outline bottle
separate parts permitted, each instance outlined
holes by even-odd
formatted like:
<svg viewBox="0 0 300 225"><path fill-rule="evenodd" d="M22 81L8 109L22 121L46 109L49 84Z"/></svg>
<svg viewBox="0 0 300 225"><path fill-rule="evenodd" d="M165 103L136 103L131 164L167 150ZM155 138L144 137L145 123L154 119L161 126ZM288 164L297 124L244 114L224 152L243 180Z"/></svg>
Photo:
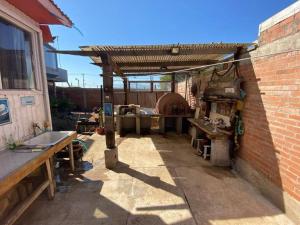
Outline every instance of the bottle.
<svg viewBox="0 0 300 225"><path fill-rule="evenodd" d="M8 140L8 146L10 150L12 150L16 148L16 144L14 140L12 135L11 134Z"/></svg>

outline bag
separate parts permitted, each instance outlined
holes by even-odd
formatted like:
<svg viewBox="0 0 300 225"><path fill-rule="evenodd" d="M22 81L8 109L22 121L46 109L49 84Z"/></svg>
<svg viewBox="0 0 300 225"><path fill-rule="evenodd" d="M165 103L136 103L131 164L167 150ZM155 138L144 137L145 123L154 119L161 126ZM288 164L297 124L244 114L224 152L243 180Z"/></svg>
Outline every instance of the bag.
<svg viewBox="0 0 300 225"><path fill-rule="evenodd" d="M213 73L211 79L208 83L208 85L204 92L204 97L209 99L210 97L229 98L239 99L241 98L240 93L240 85L243 80L239 77L237 75L237 71L236 66L232 66L224 73L226 74L221 75L216 72L216 69Z"/></svg>

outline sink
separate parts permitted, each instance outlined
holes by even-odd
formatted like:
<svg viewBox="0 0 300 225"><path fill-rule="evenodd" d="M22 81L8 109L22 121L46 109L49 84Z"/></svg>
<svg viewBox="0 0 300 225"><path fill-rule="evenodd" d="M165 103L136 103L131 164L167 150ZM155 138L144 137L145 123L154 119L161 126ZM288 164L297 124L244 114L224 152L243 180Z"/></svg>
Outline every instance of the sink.
<svg viewBox="0 0 300 225"><path fill-rule="evenodd" d="M50 132L46 132L39 135L35 137L24 142L23 145L30 146L51 146L56 144L67 137L68 137L69 133L69 131L52 131Z"/></svg>

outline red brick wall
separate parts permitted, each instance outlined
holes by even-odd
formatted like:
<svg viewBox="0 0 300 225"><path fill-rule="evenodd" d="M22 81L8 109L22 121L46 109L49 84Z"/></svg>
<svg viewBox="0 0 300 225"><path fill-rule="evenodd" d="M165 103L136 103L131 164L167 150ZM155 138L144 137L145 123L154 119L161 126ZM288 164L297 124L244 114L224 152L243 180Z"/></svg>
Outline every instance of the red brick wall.
<svg viewBox="0 0 300 225"><path fill-rule="evenodd" d="M240 74L244 76L245 80L245 89L247 96L243 113L243 119L245 126L245 133L242 139L242 144L239 152L239 156L250 164L254 168L285 191L298 200L300 200L300 51L293 51L288 53L277 54L273 56L256 59L240 65ZM258 51L263 54L262 46L269 45L274 48L280 46L273 45L275 40L279 40L285 37L291 37L299 31L300 14L290 17L276 25L261 33ZM290 39L296 42L296 39Z"/></svg>
<svg viewBox="0 0 300 225"><path fill-rule="evenodd" d="M284 20L270 28L260 33L260 35L259 39L260 45L264 45L265 44L270 43L281 38L294 34L300 31L300 15L299 13Z"/></svg>
<svg viewBox="0 0 300 225"><path fill-rule="evenodd" d="M241 148L237 155L249 164L260 173L296 199L300 200L300 51L291 51L288 53L276 54L272 56L255 59L241 63L239 69L241 74L245 79L244 88L247 94L243 115L243 119L245 127L245 133L241 141ZM292 43L299 41L295 35L299 34L300 29L300 12L277 24L261 33L259 39L259 46L257 50L251 53L251 55L266 55L276 51L285 52L289 49ZM184 96L185 94L185 81L177 82L176 91ZM188 90L187 94L190 105L191 103L191 97ZM290 40L280 42L285 38L290 38ZM248 54L243 57L249 57Z"/></svg>
<svg viewBox="0 0 300 225"><path fill-rule="evenodd" d="M196 100L194 96L192 95L190 89L191 91L192 82L193 79L190 77L187 82L187 84L186 85L186 81L181 81L176 83L175 88L175 92L176 92L183 96L187 101L191 107L191 108L195 108L196 102ZM187 86L187 91L186 89Z"/></svg>

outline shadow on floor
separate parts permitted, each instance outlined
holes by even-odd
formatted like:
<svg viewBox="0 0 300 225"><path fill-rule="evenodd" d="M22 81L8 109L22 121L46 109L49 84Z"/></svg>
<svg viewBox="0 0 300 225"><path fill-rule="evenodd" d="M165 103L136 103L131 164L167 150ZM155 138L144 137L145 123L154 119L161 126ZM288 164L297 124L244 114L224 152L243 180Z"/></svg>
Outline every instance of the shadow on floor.
<svg viewBox="0 0 300 225"><path fill-rule="evenodd" d="M227 170L210 166L208 162L193 154L193 150L187 137L170 134L165 137L154 135L143 137L130 136L122 140L119 146L119 153L120 161L113 171L104 169L104 162L97 160L93 164L93 168L86 170L77 170L74 174L67 170L62 178L66 188L56 194L54 201L49 201L43 197L37 200L19 220L18 225L94 225L104 224L127 225L164 225L168 224L175 225L197 225L254 224L290 225L282 213L260 195L250 185ZM86 154L97 154L97 158L102 158L104 149L100 148L105 138L98 136L91 143L91 149Z"/></svg>

